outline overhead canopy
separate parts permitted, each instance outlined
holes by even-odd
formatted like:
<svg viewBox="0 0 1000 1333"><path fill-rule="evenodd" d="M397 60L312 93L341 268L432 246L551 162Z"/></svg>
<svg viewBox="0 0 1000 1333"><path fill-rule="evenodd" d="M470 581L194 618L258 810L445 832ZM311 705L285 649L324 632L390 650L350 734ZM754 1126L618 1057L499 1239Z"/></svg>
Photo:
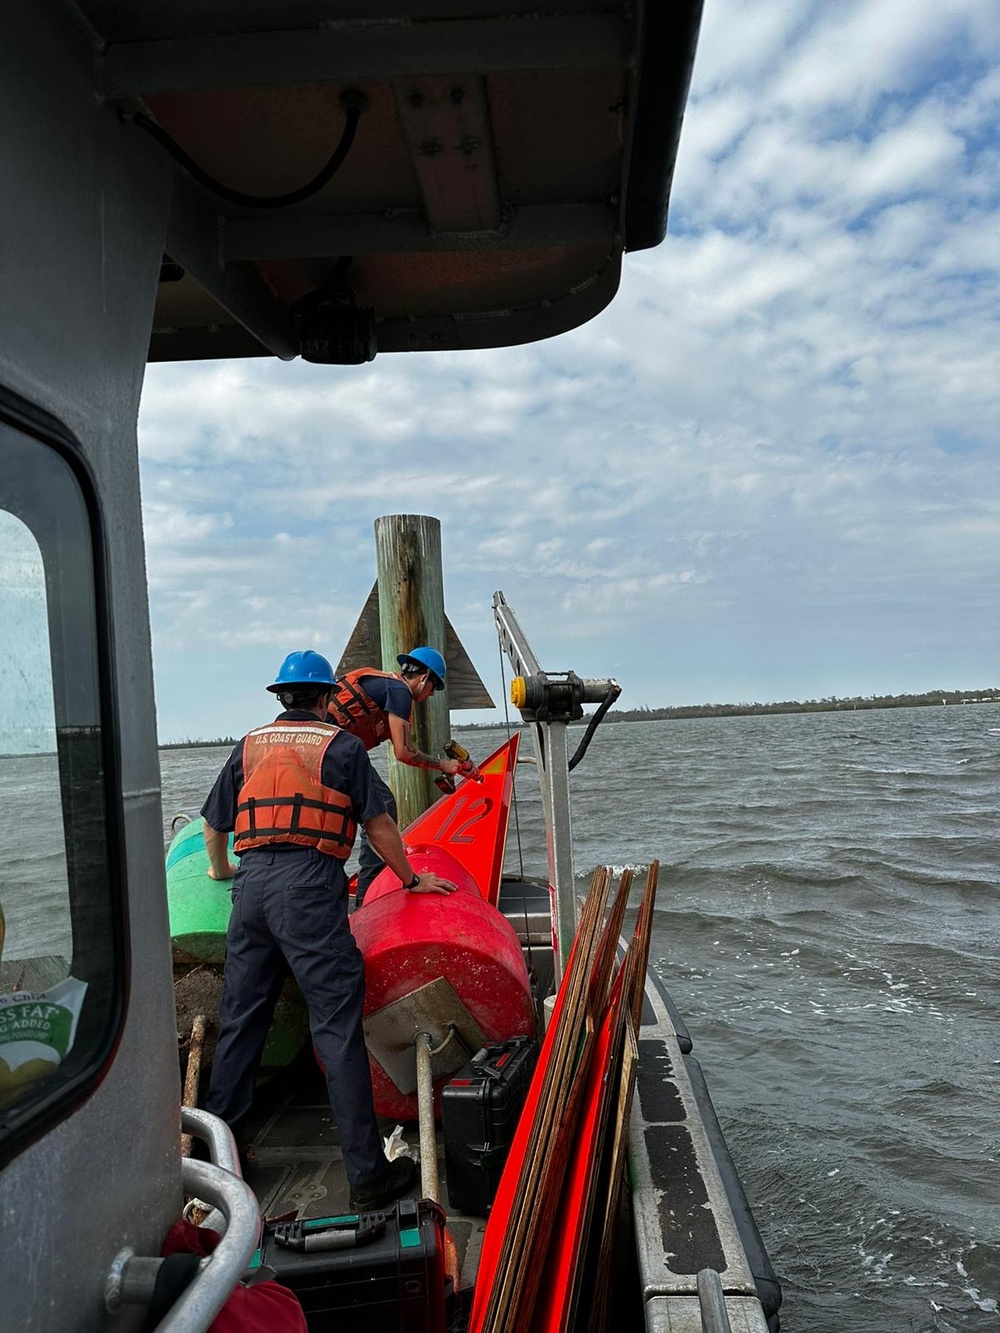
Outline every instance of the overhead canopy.
<svg viewBox="0 0 1000 1333"><path fill-rule="evenodd" d="M264 355L357 363L381 351L486 347L530 341L574 328L602 310L617 290L622 252L658 244L665 231L667 202L702 0L422 0L75 0L95 35L96 92L134 119L147 151L175 156L177 183L149 354L151 360ZM198 171L240 196L293 198L277 207L241 202L198 180Z"/></svg>

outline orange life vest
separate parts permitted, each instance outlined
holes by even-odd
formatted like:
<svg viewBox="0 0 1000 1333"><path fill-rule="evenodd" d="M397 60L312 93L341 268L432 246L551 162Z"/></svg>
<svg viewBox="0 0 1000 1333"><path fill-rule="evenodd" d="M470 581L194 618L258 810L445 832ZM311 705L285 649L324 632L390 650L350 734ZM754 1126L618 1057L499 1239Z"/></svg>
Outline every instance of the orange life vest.
<svg viewBox="0 0 1000 1333"><path fill-rule="evenodd" d="M362 688L359 678L371 676L400 680L398 673L385 672L371 668L363 668L347 673L339 678L329 705L328 716L331 722L355 735L364 745L366 750L371 750L390 738L389 716Z"/></svg>
<svg viewBox="0 0 1000 1333"><path fill-rule="evenodd" d="M351 853L356 829L351 801L348 795L322 784L321 777L323 759L329 746L338 733L338 728L319 721L277 721L248 733L243 743L243 784L238 797L234 836L234 852L241 853L251 848L278 843L291 843L306 846L345 861Z"/></svg>

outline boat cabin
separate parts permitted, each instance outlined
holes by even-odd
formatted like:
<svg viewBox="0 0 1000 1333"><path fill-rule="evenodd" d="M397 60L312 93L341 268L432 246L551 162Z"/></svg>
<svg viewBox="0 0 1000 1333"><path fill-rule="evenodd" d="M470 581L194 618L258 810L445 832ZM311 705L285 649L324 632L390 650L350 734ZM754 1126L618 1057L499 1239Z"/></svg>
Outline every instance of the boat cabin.
<svg viewBox="0 0 1000 1333"><path fill-rule="evenodd" d="M6 920L0 996L28 996L0 1007L0 1281L4 1327L54 1333L147 1329L162 1239L190 1193L215 1203L227 1220L222 1244L158 1327L203 1331L245 1268L259 1220L256 1199L234 1172L180 1158L181 1113L154 696L135 428L146 361L263 356L357 365L381 352L489 348L554 336L593 318L615 296L624 253L660 243L701 7L700 2L507 0L501 7L471 0L42 0L5 6L0 17L0 494L0 901ZM717 1253L751 1314L747 1329L763 1328L745 1252L726 1230ZM211 1117L188 1112L183 1127L210 1140L217 1165L237 1166ZM663 1303L671 1277L643 1284L647 1327L671 1328ZM651 1001L651 1023L671 1028L666 1010ZM655 1206L645 1223L663 1257Z"/></svg>

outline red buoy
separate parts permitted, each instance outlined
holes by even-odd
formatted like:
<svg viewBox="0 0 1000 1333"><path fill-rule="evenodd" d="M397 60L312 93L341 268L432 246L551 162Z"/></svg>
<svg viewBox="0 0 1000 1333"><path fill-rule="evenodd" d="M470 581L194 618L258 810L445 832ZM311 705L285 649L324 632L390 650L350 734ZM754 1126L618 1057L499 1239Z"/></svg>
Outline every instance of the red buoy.
<svg viewBox="0 0 1000 1333"><path fill-rule="evenodd" d="M534 1007L521 945L512 927L497 909L484 900L474 879L451 854L435 846L408 847L408 860L418 874L430 871L456 883L458 892L446 895L409 893L390 870L383 870L368 889L363 906L350 917L351 926L366 963L365 1024L377 1114L406 1121L417 1117L415 1036L425 1030L440 1051L433 1061L436 1113L439 1109L440 1086L466 1061L469 1045L502 1040L535 1031Z"/></svg>

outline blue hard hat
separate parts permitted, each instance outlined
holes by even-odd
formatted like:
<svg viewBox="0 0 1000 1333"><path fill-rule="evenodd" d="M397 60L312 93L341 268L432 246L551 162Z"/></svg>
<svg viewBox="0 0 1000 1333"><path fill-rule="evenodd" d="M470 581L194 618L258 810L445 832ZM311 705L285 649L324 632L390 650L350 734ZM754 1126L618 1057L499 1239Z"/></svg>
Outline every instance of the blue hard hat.
<svg viewBox="0 0 1000 1333"><path fill-rule="evenodd" d="M435 688L443 689L446 675L446 666L443 656L434 648L427 646L419 646L407 653L397 655L397 661L400 665L413 664L428 669L435 680Z"/></svg>
<svg viewBox="0 0 1000 1333"><path fill-rule="evenodd" d="M335 678L329 662L325 657L311 650L291 652L283 661L274 682L266 687L268 691L276 693L286 686L305 685L334 685Z"/></svg>

